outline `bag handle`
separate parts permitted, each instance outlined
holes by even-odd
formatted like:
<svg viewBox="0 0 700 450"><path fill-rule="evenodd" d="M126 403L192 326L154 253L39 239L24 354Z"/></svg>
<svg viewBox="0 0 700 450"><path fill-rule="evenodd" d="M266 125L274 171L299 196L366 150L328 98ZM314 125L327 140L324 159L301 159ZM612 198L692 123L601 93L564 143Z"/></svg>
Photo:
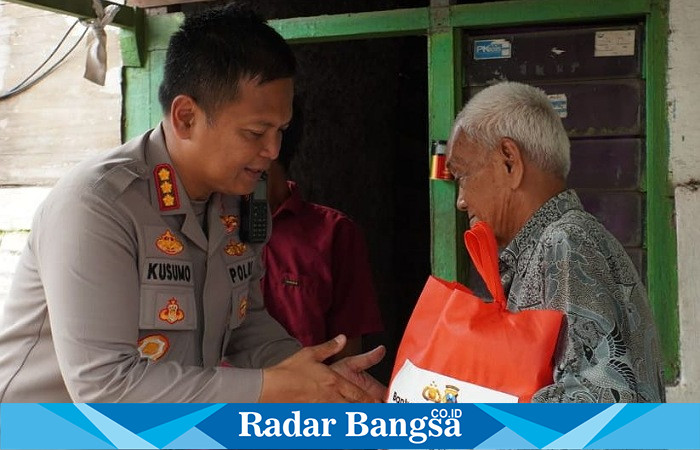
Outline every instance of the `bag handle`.
<svg viewBox="0 0 700 450"><path fill-rule="evenodd" d="M464 234L464 241L474 265L484 281L496 304L502 309L506 309L506 298L500 278L498 267L498 249L494 234L487 222L479 221Z"/></svg>

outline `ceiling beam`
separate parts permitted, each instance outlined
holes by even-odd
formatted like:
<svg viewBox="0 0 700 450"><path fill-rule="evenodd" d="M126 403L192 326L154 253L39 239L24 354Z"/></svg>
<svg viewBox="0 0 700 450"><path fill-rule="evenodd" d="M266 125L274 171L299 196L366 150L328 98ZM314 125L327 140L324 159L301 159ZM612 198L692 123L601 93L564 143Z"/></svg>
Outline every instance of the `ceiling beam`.
<svg viewBox="0 0 700 450"><path fill-rule="evenodd" d="M92 7L92 2L89 0L68 1L62 0L7 0L10 2L30 7L33 7L54 12L84 19L90 19L95 18L95 13ZM113 4L121 7L113 20L112 24L119 27L133 30L136 23L136 8L102 0L102 3L104 7Z"/></svg>

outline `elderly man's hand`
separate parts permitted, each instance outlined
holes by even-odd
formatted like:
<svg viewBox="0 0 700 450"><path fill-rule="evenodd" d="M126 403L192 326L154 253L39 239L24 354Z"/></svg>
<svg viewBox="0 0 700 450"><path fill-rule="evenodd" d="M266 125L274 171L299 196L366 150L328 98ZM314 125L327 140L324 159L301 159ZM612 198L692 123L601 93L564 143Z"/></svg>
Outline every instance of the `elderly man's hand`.
<svg viewBox="0 0 700 450"><path fill-rule="evenodd" d="M378 382L363 371L375 364L384 356L383 346L367 353L346 358L334 364L332 369L321 362L341 351L347 341L343 334L335 338L320 345L304 348L275 366L263 370L263 384L259 402L374 402L381 399L383 388Z"/></svg>

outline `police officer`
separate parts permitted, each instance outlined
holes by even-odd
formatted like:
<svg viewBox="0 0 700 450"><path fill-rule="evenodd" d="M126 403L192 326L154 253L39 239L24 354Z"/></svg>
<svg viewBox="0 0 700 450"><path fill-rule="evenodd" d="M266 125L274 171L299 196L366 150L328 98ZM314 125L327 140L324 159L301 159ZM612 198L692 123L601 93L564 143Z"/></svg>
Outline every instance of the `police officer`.
<svg viewBox="0 0 700 450"><path fill-rule="evenodd" d="M170 42L159 97L165 117L158 127L114 150L77 166L57 184L35 215L32 230L18 266L0 328L0 402L140 402L373 401L383 397L383 387L363 371L383 358L383 348L327 366L322 361L340 351L347 340L342 335L321 345L302 349L265 311L260 290L262 244L241 240L241 197L252 192L272 160L278 156L281 135L291 118L295 61L290 48L278 34L253 14L229 6L187 18Z"/></svg>

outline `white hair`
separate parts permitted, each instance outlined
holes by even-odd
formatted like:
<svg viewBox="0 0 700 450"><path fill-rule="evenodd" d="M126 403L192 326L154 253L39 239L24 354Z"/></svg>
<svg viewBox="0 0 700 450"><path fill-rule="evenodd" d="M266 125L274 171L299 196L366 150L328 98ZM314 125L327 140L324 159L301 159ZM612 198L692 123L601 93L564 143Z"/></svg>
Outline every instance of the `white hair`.
<svg viewBox="0 0 700 450"><path fill-rule="evenodd" d="M570 168L570 143L559 117L551 105L547 96L542 90L525 84L513 82L503 82L484 89L471 99L457 116L455 126L462 130L468 138L488 149L493 149L497 147L501 138L506 137L513 139L529 159L540 169L566 178Z"/></svg>

